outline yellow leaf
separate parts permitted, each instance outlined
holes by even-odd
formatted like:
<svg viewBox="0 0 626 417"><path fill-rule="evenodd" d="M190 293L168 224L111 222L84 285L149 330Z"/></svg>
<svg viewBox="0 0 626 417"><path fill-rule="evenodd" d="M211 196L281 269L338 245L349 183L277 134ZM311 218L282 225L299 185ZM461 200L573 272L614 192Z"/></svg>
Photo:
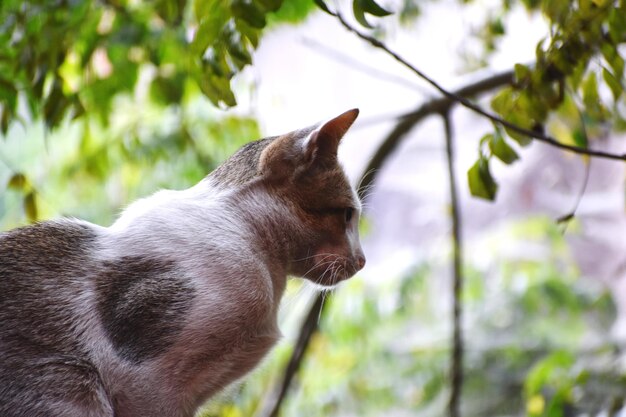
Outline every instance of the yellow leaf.
<svg viewBox="0 0 626 417"><path fill-rule="evenodd" d="M542 414L545 408L545 400L541 395L537 394L529 398L526 404L527 411L529 415L533 416L537 416Z"/></svg>

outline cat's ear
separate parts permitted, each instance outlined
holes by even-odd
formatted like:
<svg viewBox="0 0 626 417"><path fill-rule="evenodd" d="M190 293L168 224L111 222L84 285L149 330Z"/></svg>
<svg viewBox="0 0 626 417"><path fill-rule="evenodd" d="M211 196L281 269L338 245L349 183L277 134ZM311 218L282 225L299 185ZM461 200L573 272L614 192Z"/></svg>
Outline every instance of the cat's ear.
<svg viewBox="0 0 626 417"><path fill-rule="evenodd" d="M304 146L304 159L306 165L313 166L336 161L338 148L340 141L356 119L359 113L359 109L352 109L322 124L314 130L305 141Z"/></svg>
<svg viewBox="0 0 626 417"><path fill-rule="evenodd" d="M341 139L353 123L358 115L358 109L352 109L320 125L311 132L304 140L295 136L296 132L278 137L262 151L259 162L259 171L266 179L276 181L291 177L297 172L305 172L310 173L310 169L324 168L336 163L338 145Z"/></svg>

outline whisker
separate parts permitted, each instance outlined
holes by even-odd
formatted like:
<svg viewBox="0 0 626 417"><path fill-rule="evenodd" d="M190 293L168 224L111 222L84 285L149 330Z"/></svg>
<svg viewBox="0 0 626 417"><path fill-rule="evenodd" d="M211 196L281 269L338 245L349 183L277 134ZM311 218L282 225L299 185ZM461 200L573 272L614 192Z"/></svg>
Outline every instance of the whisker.
<svg viewBox="0 0 626 417"><path fill-rule="evenodd" d="M363 194L361 189L363 181L373 173L379 171L379 168L371 168L361 176L356 188L359 192L359 194ZM373 182L366 187L368 188L372 186L373 186Z"/></svg>
<svg viewBox="0 0 626 417"><path fill-rule="evenodd" d="M336 254L330 253L319 253L321 254L317 254L304 257L305 258L294 259L293 262L297 262L306 260L314 258L317 256L325 255L326 256L332 256Z"/></svg>
<svg viewBox="0 0 626 417"><path fill-rule="evenodd" d="M323 266L327 264L331 264L335 261L320 261L314 265L304 274L301 276L304 278L313 279L309 277L307 277L307 275L315 269L319 267ZM325 259L329 257L324 258Z"/></svg>

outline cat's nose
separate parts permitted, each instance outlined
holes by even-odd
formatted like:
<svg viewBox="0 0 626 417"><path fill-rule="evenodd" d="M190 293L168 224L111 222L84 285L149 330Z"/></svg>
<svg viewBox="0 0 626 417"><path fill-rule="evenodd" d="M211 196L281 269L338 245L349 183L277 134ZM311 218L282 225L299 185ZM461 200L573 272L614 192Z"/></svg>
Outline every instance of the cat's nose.
<svg viewBox="0 0 626 417"><path fill-rule="evenodd" d="M359 254L356 259L358 267L358 270L360 270L365 266L366 260L365 256L363 254Z"/></svg>

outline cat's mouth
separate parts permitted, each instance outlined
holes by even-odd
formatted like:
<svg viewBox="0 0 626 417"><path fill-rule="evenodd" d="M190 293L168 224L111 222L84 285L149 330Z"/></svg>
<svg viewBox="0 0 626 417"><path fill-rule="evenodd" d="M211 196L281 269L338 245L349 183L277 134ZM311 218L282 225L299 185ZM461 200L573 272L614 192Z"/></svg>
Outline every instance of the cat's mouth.
<svg viewBox="0 0 626 417"><path fill-rule="evenodd" d="M350 258L334 254L332 255L317 255L316 264L310 269L310 273L305 274L303 277L317 284L324 286L333 286L354 276L358 271L362 269L365 263L365 258L361 256Z"/></svg>

